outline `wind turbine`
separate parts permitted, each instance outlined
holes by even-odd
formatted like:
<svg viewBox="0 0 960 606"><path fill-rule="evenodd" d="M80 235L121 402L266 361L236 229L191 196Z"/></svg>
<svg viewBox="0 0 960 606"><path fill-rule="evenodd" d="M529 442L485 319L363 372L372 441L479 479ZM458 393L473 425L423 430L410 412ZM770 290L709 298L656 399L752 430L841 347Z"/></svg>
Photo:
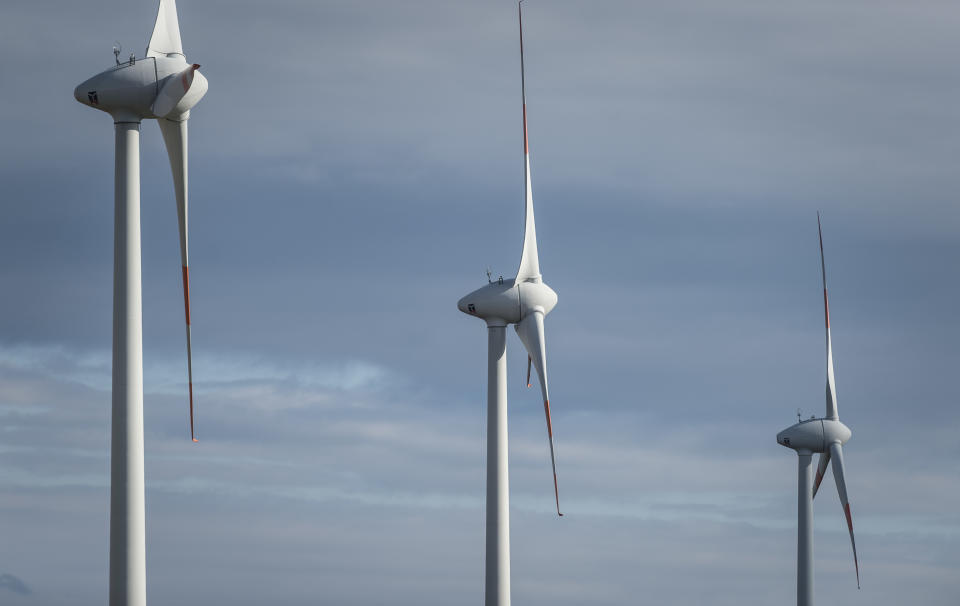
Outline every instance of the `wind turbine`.
<svg viewBox="0 0 960 606"><path fill-rule="evenodd" d="M485 320L488 330L488 415L487 440L486 559L485 606L510 606L508 433L507 426L506 351L506 326L512 323L528 354L527 385L530 386L530 366L534 367L540 380L550 448L557 512L561 517L558 492L546 364L544 317L557 305L557 294L543 282L539 266L531 186L525 95L525 81L523 55L521 1L518 5L523 113L525 192L525 231L520 264L515 278L506 280L501 278L464 296L458 303L458 310Z"/></svg>
<svg viewBox="0 0 960 606"><path fill-rule="evenodd" d="M826 414L824 418L814 418L803 420L777 434L777 443L796 450L799 458L798 487L798 541L797 574L797 606L813 606L812 510L813 500L822 481L827 466L831 461L836 485L848 527L854 558L858 589L860 588L858 563L851 515L845 481L842 447L851 437L851 430L839 420L834 375L830 321L820 216L818 212L818 227L823 285L826 335L827 376L826 387ZM820 453L815 483L811 483L812 453Z"/></svg>
<svg viewBox="0 0 960 606"><path fill-rule="evenodd" d="M73 94L82 104L110 113L115 125L115 243L113 332L110 553L110 606L142 606L146 602L143 409L139 141L141 120L157 119L170 160L176 195L186 324L191 440L197 441L194 428L187 235L187 126L191 108L203 97L209 87L197 64L187 63L182 48L175 0L160 0L155 26L143 58L120 61L118 47L114 51L116 65L78 85Z"/></svg>

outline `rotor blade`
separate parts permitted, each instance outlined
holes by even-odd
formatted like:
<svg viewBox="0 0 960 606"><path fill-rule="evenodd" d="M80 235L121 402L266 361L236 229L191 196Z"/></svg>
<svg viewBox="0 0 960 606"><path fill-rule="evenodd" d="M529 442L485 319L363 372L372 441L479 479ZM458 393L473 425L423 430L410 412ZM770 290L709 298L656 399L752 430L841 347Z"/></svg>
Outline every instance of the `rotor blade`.
<svg viewBox="0 0 960 606"><path fill-rule="evenodd" d="M191 438L194 442L198 442L195 431L192 374L192 353L189 286L187 213L188 207L187 185L188 181L188 131L186 119L178 122L166 119L158 120L168 154L172 170L176 197L181 257L186 326L189 403Z"/></svg>
<svg viewBox="0 0 960 606"><path fill-rule="evenodd" d="M523 55L522 24L522 9L518 2L518 11L520 23L520 48L522 93L523 123L525 191L525 225L523 246L520 264L516 279L517 284L527 281L540 283L541 278L538 255L533 205L531 183L527 123L527 116L525 98L525 79Z"/></svg>
<svg viewBox="0 0 960 606"><path fill-rule="evenodd" d="M532 386L531 381L530 383L531 374L532 358L528 355L528 356L527 378L526 383L528 388Z"/></svg>
<svg viewBox="0 0 960 606"><path fill-rule="evenodd" d="M845 515L850 537L854 558L858 589L860 588L859 573L859 569L850 508L845 484L844 469L842 450L841 444L837 442L830 445L830 452L832 456L834 478L838 491L839 496Z"/></svg>
<svg viewBox="0 0 960 606"><path fill-rule="evenodd" d="M554 444L546 367L545 338L543 319L545 315L540 311L531 312L517 324L515 328L524 346L528 352L528 356L536 370L540 381L544 403L544 407L550 447L551 462L555 487L555 496L558 515L563 516L560 510Z"/></svg>
<svg viewBox="0 0 960 606"><path fill-rule="evenodd" d="M825 264L823 248L822 230L819 211L817 215L823 285L825 316L827 362L826 403L826 417L833 420L838 420L838 416L836 392L832 351L832 341L831 336L829 307L825 271Z"/></svg>
<svg viewBox="0 0 960 606"><path fill-rule="evenodd" d="M831 458L830 452L829 450L820 454L818 465L815 478L812 496L815 497L818 491L820 485L824 477Z"/></svg>
<svg viewBox="0 0 960 606"><path fill-rule="evenodd" d="M192 64L180 72L169 77L159 92L151 108L152 113L159 118L166 117L173 112L182 99L186 96L194 81L194 76L200 65L196 64Z"/></svg>
<svg viewBox="0 0 960 606"><path fill-rule="evenodd" d="M173 54L184 55L182 45L175 0L160 0L156 22L146 52L146 57L163 57Z"/></svg>

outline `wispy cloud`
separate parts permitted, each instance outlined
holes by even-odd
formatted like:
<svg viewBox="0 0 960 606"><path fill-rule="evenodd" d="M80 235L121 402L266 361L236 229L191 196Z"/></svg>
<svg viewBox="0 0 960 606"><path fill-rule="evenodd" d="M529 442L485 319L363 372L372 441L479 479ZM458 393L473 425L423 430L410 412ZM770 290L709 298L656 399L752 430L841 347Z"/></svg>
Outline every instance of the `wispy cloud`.
<svg viewBox="0 0 960 606"><path fill-rule="evenodd" d="M198 390L229 387L240 388L254 384L297 385L308 389L344 392L359 390L381 389L401 377L381 366L367 362L346 360L327 364L313 363L307 361L282 364L259 355L230 352L218 354L203 353L194 357ZM54 377L59 381L74 382L95 389L109 389L111 378L111 353L107 350L95 350L65 347L60 345L6 344L0 343L0 368ZM158 360L144 367L145 393L164 393L172 389L179 389L185 382L185 360Z"/></svg>
<svg viewBox="0 0 960 606"><path fill-rule="evenodd" d="M29 586L20 578L10 573L0 573L0 590L6 590L19 595L30 595L32 592Z"/></svg>

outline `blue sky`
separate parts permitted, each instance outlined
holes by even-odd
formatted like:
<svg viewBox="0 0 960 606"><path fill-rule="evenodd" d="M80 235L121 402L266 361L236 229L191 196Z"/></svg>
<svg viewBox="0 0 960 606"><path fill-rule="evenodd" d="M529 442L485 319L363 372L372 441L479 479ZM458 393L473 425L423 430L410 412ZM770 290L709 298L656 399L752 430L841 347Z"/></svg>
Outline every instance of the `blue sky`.
<svg viewBox="0 0 960 606"><path fill-rule="evenodd" d="M524 354L518 339L509 336L513 597L517 604L764 604L791 599L794 591L796 456L774 442L798 409L823 414L824 353L815 210L823 210L840 416L854 432L844 452L864 588L857 592L845 524L831 478L815 502L816 595L823 602L955 604L960 533L956 391L960 242L958 190L960 9L947 2L583 2L531 0L524 7L532 173L542 272L560 298L546 325L563 520L556 518L540 396L523 388ZM512 2L181 2L178 9L187 57L201 65L211 87L191 118L191 285L200 445L189 443L180 273L172 183L158 128L148 121L141 127L148 589L150 603L400 605L478 603L483 591L486 340L483 324L456 311L456 301L493 274L514 275L521 249L523 176L515 6ZM154 2L14 2L0 7L2 217L0 244L0 604L103 604L107 594L113 137L109 118L74 101L73 86L111 64L113 42L142 55L156 14Z"/></svg>

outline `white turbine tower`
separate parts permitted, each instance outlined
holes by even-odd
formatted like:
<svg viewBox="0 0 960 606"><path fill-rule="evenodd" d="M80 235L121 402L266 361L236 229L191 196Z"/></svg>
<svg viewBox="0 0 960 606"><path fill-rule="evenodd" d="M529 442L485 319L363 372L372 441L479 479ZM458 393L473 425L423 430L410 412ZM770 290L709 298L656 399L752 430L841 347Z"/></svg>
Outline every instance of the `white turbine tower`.
<svg viewBox="0 0 960 606"><path fill-rule="evenodd" d="M191 108L203 97L209 85L196 64L187 63L182 49L175 0L160 0L156 23L144 57L137 60L133 54L124 63L119 60L119 49L114 50L116 65L80 84L74 91L77 101L110 114L115 124L115 253L114 276L110 546L110 606L143 606L146 601L143 412L139 141L141 119L157 119L165 142L173 174L176 195L185 306L191 439L197 441L194 432L187 234L187 124Z"/></svg>
<svg viewBox="0 0 960 606"><path fill-rule="evenodd" d="M527 385L530 386L530 366L535 368L540 380L549 440L557 511L561 517L559 502L546 365L544 318L557 304L557 294L543 282L539 266L531 186L525 96L522 31L522 12L518 2L522 91L525 182L525 230L520 265L515 279L494 281L460 299L457 306L461 311L485 320L488 328L488 397L485 602L486 606L509 606L510 600L508 437L507 423L506 356L506 325L513 324L528 354Z"/></svg>
<svg viewBox="0 0 960 606"><path fill-rule="evenodd" d="M813 500L831 460L836 485L847 523L853 552L858 590L860 586L858 563L851 515L845 482L842 446L851 438L851 430L839 421L835 387L829 312L822 238L822 230L818 213L818 227L823 284L826 334L827 377L826 386L826 414L824 418L813 418L802 421L778 433L777 440L779 444L796 450L799 458L798 499L797 606L813 606L812 510ZM814 483L812 481L812 453L821 453Z"/></svg>

